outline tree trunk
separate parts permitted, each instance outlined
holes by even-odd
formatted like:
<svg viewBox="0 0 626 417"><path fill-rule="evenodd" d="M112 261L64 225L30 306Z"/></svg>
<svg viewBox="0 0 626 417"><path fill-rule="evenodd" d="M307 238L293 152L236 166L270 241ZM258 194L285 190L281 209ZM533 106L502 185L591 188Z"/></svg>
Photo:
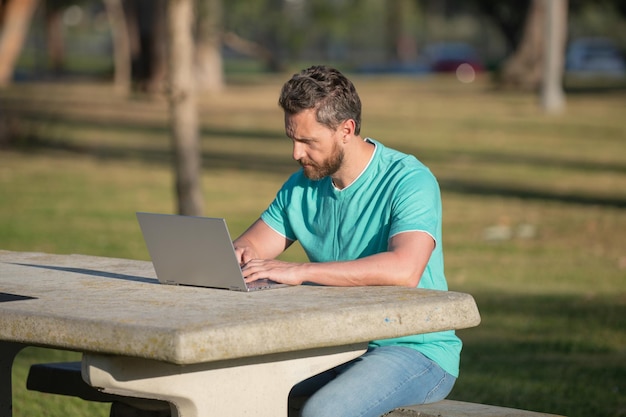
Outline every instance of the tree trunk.
<svg viewBox="0 0 626 417"><path fill-rule="evenodd" d="M152 0L150 6L154 8L153 22L150 49L150 69L146 87L147 92L155 94L163 92L167 69L166 46L165 36L166 32L166 8L170 0ZM190 26L187 30L191 31L194 25L193 20L193 11L190 11L192 17L191 18Z"/></svg>
<svg viewBox="0 0 626 417"><path fill-rule="evenodd" d="M61 8L46 4L45 10L46 34L46 42L50 68L55 74L59 74L63 72L65 61L65 50L64 31L62 19L62 12Z"/></svg>
<svg viewBox="0 0 626 417"><path fill-rule="evenodd" d="M131 60L130 37L126 22L125 14L121 0L104 0L112 36L114 65L114 88L117 93L124 95L129 95L131 86Z"/></svg>
<svg viewBox="0 0 626 417"><path fill-rule="evenodd" d="M197 56L197 71L199 88L212 93L221 91L224 87L223 66L221 50L222 40L222 23L223 15L222 0L199 0L198 5L198 33L197 48L196 52Z"/></svg>
<svg viewBox="0 0 626 417"><path fill-rule="evenodd" d="M413 36L407 33L406 16L410 14L412 5L408 0L389 0L386 9L387 14L386 19L386 54L388 63L396 63L405 64L413 62L417 57L417 46Z"/></svg>
<svg viewBox="0 0 626 417"><path fill-rule="evenodd" d="M545 56L543 70L543 79L541 91L541 106L546 112L553 113L557 113L563 111L565 107L565 97L562 85L563 80L564 62L567 32L567 16L568 0L543 0L546 4L546 12L545 29L546 33L545 50Z"/></svg>
<svg viewBox="0 0 626 417"><path fill-rule="evenodd" d="M169 95L171 123L171 137L174 156L175 185L178 203L178 213L185 215L202 215L202 197L200 181L201 162L199 144L199 138L195 78L193 59L194 50L192 33L193 21L193 0L169 0L167 12L167 30L169 82Z"/></svg>
<svg viewBox="0 0 626 417"><path fill-rule="evenodd" d="M134 87L141 91L151 93L162 93L165 89L167 65L166 59L166 23L165 10L168 4L168 0L124 0L123 5L126 17L126 23L129 36L131 59L131 78L134 83Z"/></svg>
<svg viewBox="0 0 626 417"><path fill-rule="evenodd" d="M276 11L281 11L281 16L284 8L284 0L269 0L265 2L265 13L267 13L272 23L266 28L258 41L266 47L264 49L270 50L270 54L266 55L268 59L265 63L268 69L272 72L281 72L285 70L284 54L283 51L284 42L282 42L280 33L281 31L280 22L275 19Z"/></svg>
<svg viewBox="0 0 626 417"><path fill-rule="evenodd" d="M11 0L5 5L4 16L4 20L0 37L0 88L9 85L12 81L14 69L17 60L28 32L29 27L32 16L38 4L38 0Z"/></svg>
<svg viewBox="0 0 626 417"><path fill-rule="evenodd" d="M544 27L545 5L544 0L532 0L525 23L523 36L517 49L513 55L504 64L502 73L501 82L504 87L511 87L534 91L538 90L540 85L543 71L542 67L543 63Z"/></svg>

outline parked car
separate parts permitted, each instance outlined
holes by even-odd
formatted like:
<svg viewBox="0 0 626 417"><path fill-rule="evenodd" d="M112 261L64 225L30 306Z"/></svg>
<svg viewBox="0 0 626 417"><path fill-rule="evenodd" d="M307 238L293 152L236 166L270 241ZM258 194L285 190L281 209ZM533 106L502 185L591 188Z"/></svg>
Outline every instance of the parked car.
<svg viewBox="0 0 626 417"><path fill-rule="evenodd" d="M469 44L462 42L442 42L426 46L422 54L422 58L426 61L433 72L456 72L460 66L464 64L469 65L476 73L484 71L484 66L476 50Z"/></svg>
<svg viewBox="0 0 626 417"><path fill-rule="evenodd" d="M592 76L615 77L619 78L626 77L626 61L622 53L615 42L611 39L598 37L599 38L579 38L569 43L566 54L566 60L565 64L566 72L578 76Z"/></svg>

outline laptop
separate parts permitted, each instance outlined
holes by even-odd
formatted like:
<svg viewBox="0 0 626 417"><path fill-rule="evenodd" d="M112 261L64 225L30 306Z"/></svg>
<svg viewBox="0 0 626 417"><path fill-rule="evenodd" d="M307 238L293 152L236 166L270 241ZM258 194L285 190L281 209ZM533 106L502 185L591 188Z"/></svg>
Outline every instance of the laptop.
<svg viewBox="0 0 626 417"><path fill-rule="evenodd" d="M136 212L137 218L158 279L161 284L197 286L238 291L253 291L288 286L269 280L258 280L248 284L244 280L235 252L225 219L140 212Z"/></svg>

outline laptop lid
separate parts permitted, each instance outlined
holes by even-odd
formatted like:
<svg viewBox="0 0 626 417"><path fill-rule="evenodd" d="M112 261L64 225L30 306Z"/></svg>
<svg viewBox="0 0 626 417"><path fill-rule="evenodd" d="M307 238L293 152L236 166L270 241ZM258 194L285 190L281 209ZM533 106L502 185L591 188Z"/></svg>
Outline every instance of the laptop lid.
<svg viewBox="0 0 626 417"><path fill-rule="evenodd" d="M244 291L248 291L284 285L261 280L246 286L235 252L225 219L152 213L136 212L137 218L159 282L163 284L186 285Z"/></svg>

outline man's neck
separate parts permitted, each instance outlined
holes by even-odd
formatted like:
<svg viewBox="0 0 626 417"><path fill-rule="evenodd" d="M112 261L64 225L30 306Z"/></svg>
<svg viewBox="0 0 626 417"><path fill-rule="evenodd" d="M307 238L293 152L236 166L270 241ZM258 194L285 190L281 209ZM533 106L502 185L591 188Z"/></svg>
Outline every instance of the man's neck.
<svg viewBox="0 0 626 417"><path fill-rule="evenodd" d="M354 182L362 173L365 170L369 163L375 150L375 146L373 143L364 140L360 137L356 136L345 152L344 159L341 169L334 174L331 178L334 185L337 189L344 189Z"/></svg>

